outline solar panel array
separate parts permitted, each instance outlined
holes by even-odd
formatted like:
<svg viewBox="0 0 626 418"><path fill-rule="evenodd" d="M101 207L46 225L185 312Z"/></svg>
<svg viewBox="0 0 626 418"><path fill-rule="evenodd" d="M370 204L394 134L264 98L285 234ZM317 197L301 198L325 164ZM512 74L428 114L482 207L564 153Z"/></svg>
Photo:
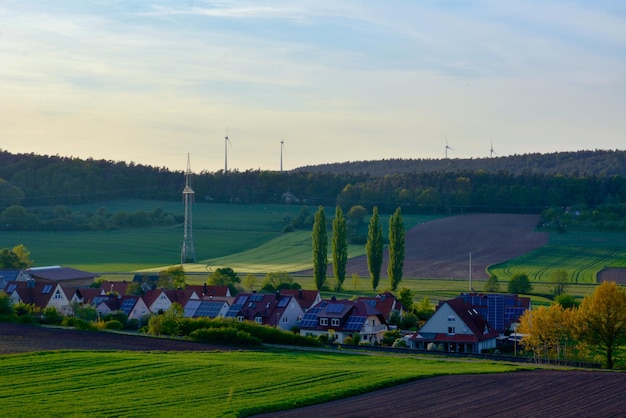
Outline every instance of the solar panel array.
<svg viewBox="0 0 626 418"><path fill-rule="evenodd" d="M203 301L198 308L195 313L194 317L205 317L214 318L218 316L223 306L223 302L209 301Z"/></svg>
<svg viewBox="0 0 626 418"><path fill-rule="evenodd" d="M375 308L377 303L377 301L373 299L366 299L365 302L371 306Z"/></svg>
<svg viewBox="0 0 626 418"><path fill-rule="evenodd" d="M184 309L184 316L188 318L190 318L194 316L197 309L200 306L201 302L200 300L189 300L185 306Z"/></svg>
<svg viewBox="0 0 626 418"><path fill-rule="evenodd" d="M263 294L259 294L255 293L250 296L250 300L254 302L258 302L263 300L264 296Z"/></svg>
<svg viewBox="0 0 626 418"><path fill-rule="evenodd" d="M240 303L236 303L236 304L231 305L229 309L225 315L225 317L237 317L238 313L240 312L244 305Z"/></svg>
<svg viewBox="0 0 626 418"><path fill-rule="evenodd" d="M318 323L317 316L323 309L322 307L314 307L309 310L304 316L300 322L300 328L311 328L316 327Z"/></svg>
<svg viewBox="0 0 626 418"><path fill-rule="evenodd" d="M344 306L343 304L331 303L327 305L326 309L326 313L331 314L338 314L342 312L344 308Z"/></svg>
<svg viewBox="0 0 626 418"><path fill-rule="evenodd" d="M346 330L352 330L356 331L361 330L366 321L366 317L360 316L350 316L344 326L345 331Z"/></svg>
<svg viewBox="0 0 626 418"><path fill-rule="evenodd" d="M128 316L130 315L132 309L135 305L137 300L133 299L127 299L125 300L124 300L119 310L123 312Z"/></svg>
<svg viewBox="0 0 626 418"><path fill-rule="evenodd" d="M290 297L283 297L279 302L277 305L278 308L285 308L288 304L290 300Z"/></svg>
<svg viewBox="0 0 626 418"><path fill-rule="evenodd" d="M18 285L16 284L12 284L8 286L6 290L6 293L11 293L16 289Z"/></svg>
<svg viewBox="0 0 626 418"><path fill-rule="evenodd" d="M53 287L53 285L45 285L42 290L42 294L47 294L51 292Z"/></svg>

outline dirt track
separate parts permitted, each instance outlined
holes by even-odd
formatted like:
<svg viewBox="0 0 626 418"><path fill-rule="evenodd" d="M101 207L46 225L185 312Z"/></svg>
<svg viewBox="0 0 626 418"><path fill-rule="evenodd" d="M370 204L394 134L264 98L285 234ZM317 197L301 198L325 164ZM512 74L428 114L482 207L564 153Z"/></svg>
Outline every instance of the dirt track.
<svg viewBox="0 0 626 418"><path fill-rule="evenodd" d="M548 233L534 231L540 218L536 215L486 214L470 214L443 218L418 225L405 232L405 255L403 276L407 278L448 278L465 279L469 277L469 254L472 253L472 278L487 279L486 268L490 265L506 261L548 244ZM348 277L355 272L364 278L369 276L366 255L348 260L346 268ZM388 257L385 250L381 274L386 277ZM328 274L332 276L332 265Z"/></svg>

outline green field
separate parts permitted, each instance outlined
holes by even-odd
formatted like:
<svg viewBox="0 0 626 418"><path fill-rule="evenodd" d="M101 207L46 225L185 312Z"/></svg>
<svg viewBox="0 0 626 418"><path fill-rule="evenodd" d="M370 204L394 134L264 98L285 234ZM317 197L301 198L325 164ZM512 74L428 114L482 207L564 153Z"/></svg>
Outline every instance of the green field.
<svg viewBox="0 0 626 418"><path fill-rule="evenodd" d="M596 283L596 276L599 271L607 267L626 267L626 234L615 232L581 231L569 231L565 233L551 233L549 244L532 252L509 261L491 266L488 273L496 274L500 279L508 280L514 273L526 273L533 282L549 282L554 272L559 269L566 270L574 283Z"/></svg>
<svg viewBox="0 0 626 418"><path fill-rule="evenodd" d="M301 209L302 205L245 205L197 203L193 205L194 243L198 264L186 266L188 271L203 272L218 266L232 266L234 262L242 272L295 271L311 268L311 231L298 231L292 234L283 234L284 218L296 218ZM97 272L128 272L142 270L157 270L180 262L180 253L183 237L182 225L162 227L131 228L111 231L76 231L66 232L32 231L21 232L3 231L0 235L0 248L10 248L18 244L24 244L31 252L31 256L37 266L62 265ZM76 211L96 211L103 206L111 213L123 210L128 212L151 211L160 208L165 212L182 215L184 207L180 202L126 200L107 202L95 205L67 206ZM420 222L424 222L435 217L407 215L403 218L407 229ZM351 255L363 254L364 246L353 246L350 250ZM389 216L381 216L381 224L386 231ZM335 208L326 208L327 219L331 219ZM311 217L317 209L309 206Z"/></svg>
<svg viewBox="0 0 626 418"><path fill-rule="evenodd" d="M412 357L294 351L288 352L234 352L183 353L97 352L67 351L0 356L2 371L0 375L0 405L4 416L205 416L236 417L285 409L347 397L412 380L438 375L519 371L521 366L474 361L459 361L424 359Z"/></svg>

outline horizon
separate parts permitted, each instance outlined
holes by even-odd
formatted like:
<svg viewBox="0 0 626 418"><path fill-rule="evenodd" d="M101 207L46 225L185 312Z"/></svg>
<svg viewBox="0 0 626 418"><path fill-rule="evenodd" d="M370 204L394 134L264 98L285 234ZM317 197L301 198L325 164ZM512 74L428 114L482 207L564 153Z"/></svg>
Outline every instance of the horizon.
<svg viewBox="0 0 626 418"><path fill-rule="evenodd" d="M444 159L447 142L449 159L490 158L492 148L496 156L620 149L624 145L626 94L626 5L618 1L578 2L482 2L467 4L408 2L287 2L283 0L214 2L198 0L184 4L167 0L114 3L35 0L0 4L0 120L4 151L130 162L177 171L185 170L188 153L193 172L224 170L227 145L229 170L280 170L282 150L284 170L327 164L392 159Z"/></svg>

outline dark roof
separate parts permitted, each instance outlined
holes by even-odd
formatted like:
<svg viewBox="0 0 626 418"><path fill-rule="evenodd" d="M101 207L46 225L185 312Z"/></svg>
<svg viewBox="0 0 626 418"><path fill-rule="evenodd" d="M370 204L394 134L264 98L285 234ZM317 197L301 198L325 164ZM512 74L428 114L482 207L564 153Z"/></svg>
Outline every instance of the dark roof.
<svg viewBox="0 0 626 418"><path fill-rule="evenodd" d="M34 278L36 278L58 282L66 280L89 279L93 279L99 275L96 274L68 267L53 266L52 267L31 268L24 271Z"/></svg>
<svg viewBox="0 0 626 418"><path fill-rule="evenodd" d="M319 295L319 290L310 290L298 289L300 290L292 289L283 289L279 291L281 295L289 295L293 296L304 310L308 310L316 301Z"/></svg>
<svg viewBox="0 0 626 418"><path fill-rule="evenodd" d="M295 298L290 295L286 295L262 293L239 293L228 311L224 317L235 317L242 316L247 320L255 321L258 317L262 318L262 323L266 325L275 326L279 324L280 319L287 308Z"/></svg>

